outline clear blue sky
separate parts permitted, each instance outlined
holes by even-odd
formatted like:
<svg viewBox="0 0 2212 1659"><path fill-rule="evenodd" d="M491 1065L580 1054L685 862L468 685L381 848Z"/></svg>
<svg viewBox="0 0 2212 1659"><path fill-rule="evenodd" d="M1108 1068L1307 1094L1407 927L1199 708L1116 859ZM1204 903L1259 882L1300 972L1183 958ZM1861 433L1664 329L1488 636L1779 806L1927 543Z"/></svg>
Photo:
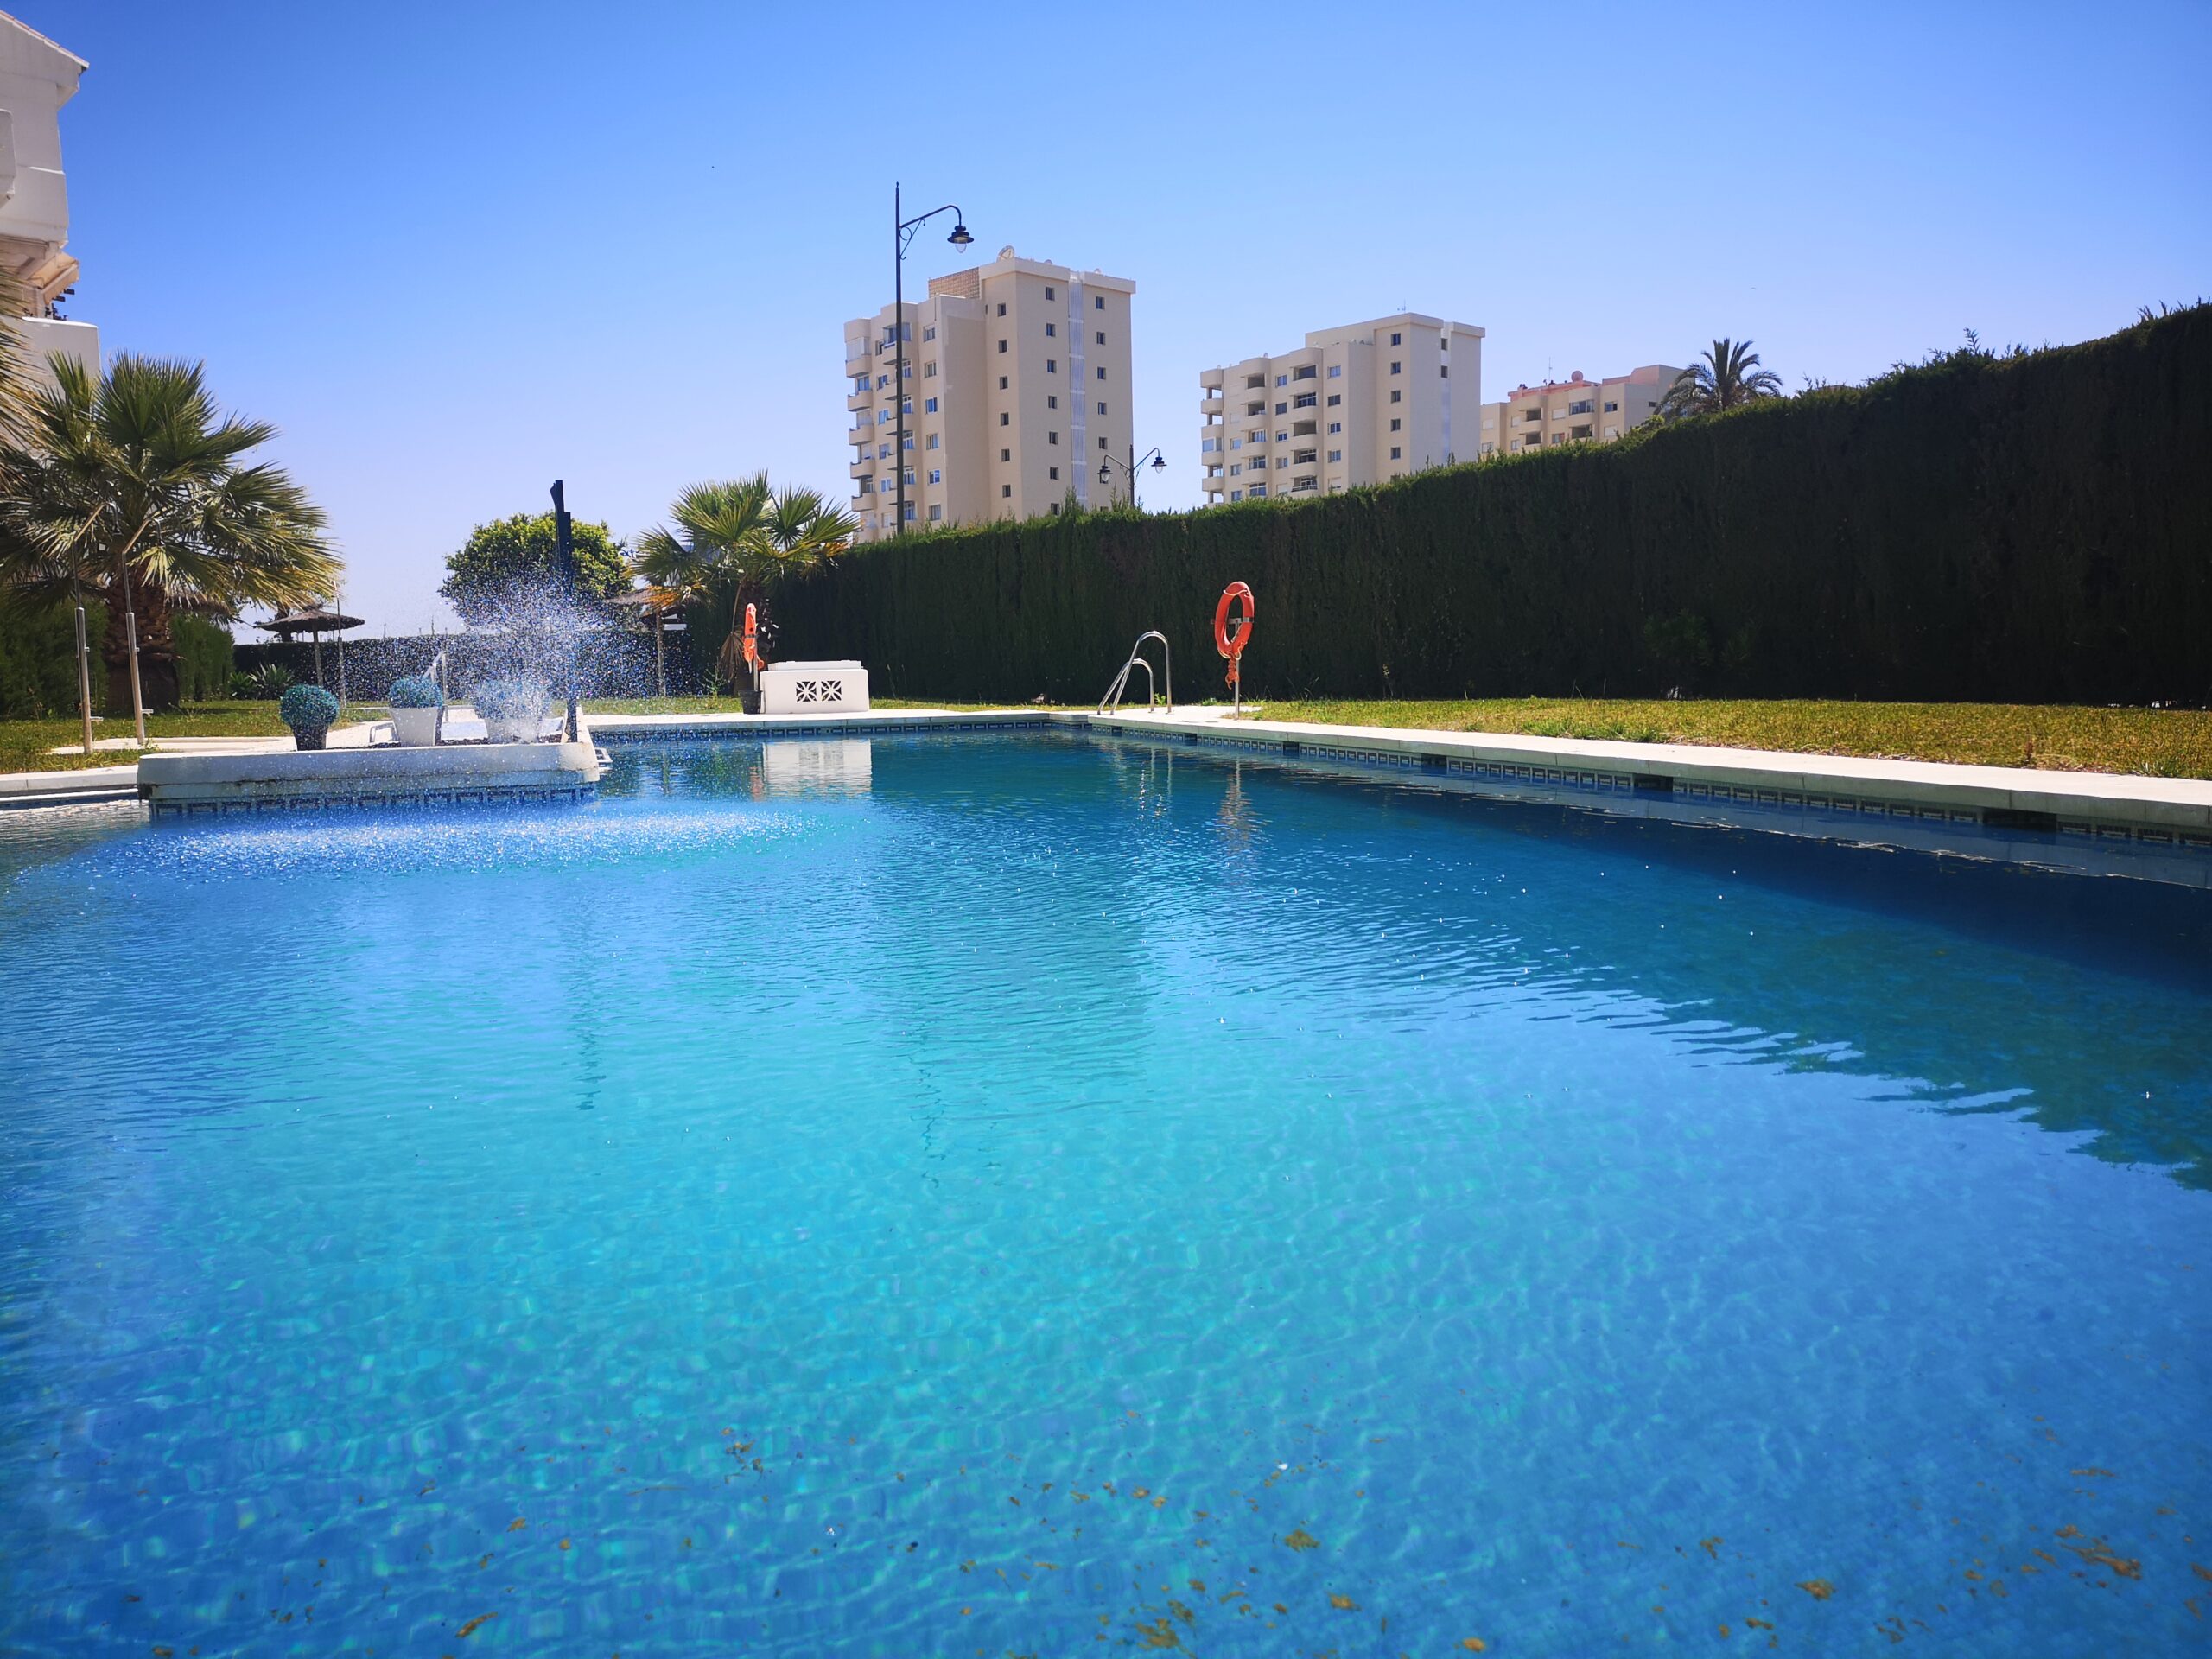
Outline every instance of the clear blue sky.
<svg viewBox="0 0 2212 1659"><path fill-rule="evenodd" d="M540 506L557 474L579 514L634 533L687 481L755 469L843 492L842 321L887 302L890 185L903 178L911 204L958 200L978 242L1135 278L1137 433L1170 458L1147 504L1195 504L1198 372L1402 305L1485 327L1484 395L1543 374L1684 361L1718 333L1749 337L1784 378L1855 379L1977 329L1993 344L2078 341L2124 326L2143 303L2212 294L2212 4L1606 6L776 6L702 3L354 5L9 0L19 16L92 62L62 124L82 281L72 315L100 323L106 347L203 358L225 399L284 429L276 453L327 506L349 562L348 607L397 632L429 620L442 559L477 520ZM973 262L925 236L909 281Z"/></svg>

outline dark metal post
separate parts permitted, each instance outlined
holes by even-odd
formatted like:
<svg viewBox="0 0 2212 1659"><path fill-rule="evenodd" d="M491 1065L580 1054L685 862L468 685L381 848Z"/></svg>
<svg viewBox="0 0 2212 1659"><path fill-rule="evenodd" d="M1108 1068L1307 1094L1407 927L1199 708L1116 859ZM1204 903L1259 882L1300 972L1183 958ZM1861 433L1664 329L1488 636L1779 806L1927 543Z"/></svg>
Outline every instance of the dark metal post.
<svg viewBox="0 0 2212 1659"><path fill-rule="evenodd" d="M75 607L75 638L79 679L83 746L82 752L88 758L93 752L92 719L90 696L91 690L86 616L85 607L80 604Z"/></svg>
<svg viewBox="0 0 2212 1659"><path fill-rule="evenodd" d="M565 506L563 480L555 480L551 487L556 536L556 560L567 613L562 626L568 636L567 694L563 737L569 741L577 741L580 729L580 712L577 683L577 660L580 641L579 586L573 545L572 520Z"/></svg>
<svg viewBox="0 0 2212 1659"><path fill-rule="evenodd" d="M901 188L894 181L894 308L893 388L895 400L896 421L893 461L896 475L896 501L894 535L904 535L906 499L904 454L906 424L904 383L903 233Z"/></svg>

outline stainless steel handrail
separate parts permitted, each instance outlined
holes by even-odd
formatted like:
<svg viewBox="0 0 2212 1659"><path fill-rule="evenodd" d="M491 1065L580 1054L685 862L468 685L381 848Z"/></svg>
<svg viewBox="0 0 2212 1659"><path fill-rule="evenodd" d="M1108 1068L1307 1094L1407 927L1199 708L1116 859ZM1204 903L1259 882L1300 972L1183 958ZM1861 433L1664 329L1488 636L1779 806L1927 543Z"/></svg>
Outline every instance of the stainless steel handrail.
<svg viewBox="0 0 2212 1659"><path fill-rule="evenodd" d="M1151 709L1154 685L1149 662L1141 657L1142 645L1148 640L1159 640L1162 652L1162 679L1166 691L1166 712L1173 713L1172 656L1166 638L1158 631L1148 631L1137 638L1129 657L1101 699L1096 713L1117 712L1133 667L1143 665L1147 677L1147 709Z"/></svg>

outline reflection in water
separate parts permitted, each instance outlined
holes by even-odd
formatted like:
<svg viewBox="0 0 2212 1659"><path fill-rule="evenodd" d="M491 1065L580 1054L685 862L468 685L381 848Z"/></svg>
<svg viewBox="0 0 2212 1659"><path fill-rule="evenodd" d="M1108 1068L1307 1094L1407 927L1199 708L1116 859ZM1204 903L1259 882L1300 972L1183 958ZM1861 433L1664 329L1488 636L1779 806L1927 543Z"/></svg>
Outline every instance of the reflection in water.
<svg viewBox="0 0 2212 1659"><path fill-rule="evenodd" d="M818 741L793 739L768 741L762 746L761 760L764 791L769 796L796 796L818 793L865 795L869 790L872 775L872 741L867 738Z"/></svg>

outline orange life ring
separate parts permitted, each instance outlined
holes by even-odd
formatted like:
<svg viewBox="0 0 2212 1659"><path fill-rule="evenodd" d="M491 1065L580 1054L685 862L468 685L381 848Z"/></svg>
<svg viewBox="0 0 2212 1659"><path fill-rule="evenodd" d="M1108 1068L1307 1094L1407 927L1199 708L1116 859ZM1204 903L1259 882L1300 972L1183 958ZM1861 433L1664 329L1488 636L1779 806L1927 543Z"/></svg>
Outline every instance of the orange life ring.
<svg viewBox="0 0 2212 1659"><path fill-rule="evenodd" d="M1224 588L1217 605L1213 626L1218 653L1230 662L1224 682L1233 687L1238 683L1241 656L1249 641L1255 608L1252 590L1244 582L1234 581ZM1244 603L1239 627L1233 637L1229 631L1231 601L1239 597Z"/></svg>
<svg viewBox="0 0 2212 1659"><path fill-rule="evenodd" d="M757 648L757 611L754 604L749 603L746 606L742 639L742 653L744 660L748 668L758 669L761 664Z"/></svg>

